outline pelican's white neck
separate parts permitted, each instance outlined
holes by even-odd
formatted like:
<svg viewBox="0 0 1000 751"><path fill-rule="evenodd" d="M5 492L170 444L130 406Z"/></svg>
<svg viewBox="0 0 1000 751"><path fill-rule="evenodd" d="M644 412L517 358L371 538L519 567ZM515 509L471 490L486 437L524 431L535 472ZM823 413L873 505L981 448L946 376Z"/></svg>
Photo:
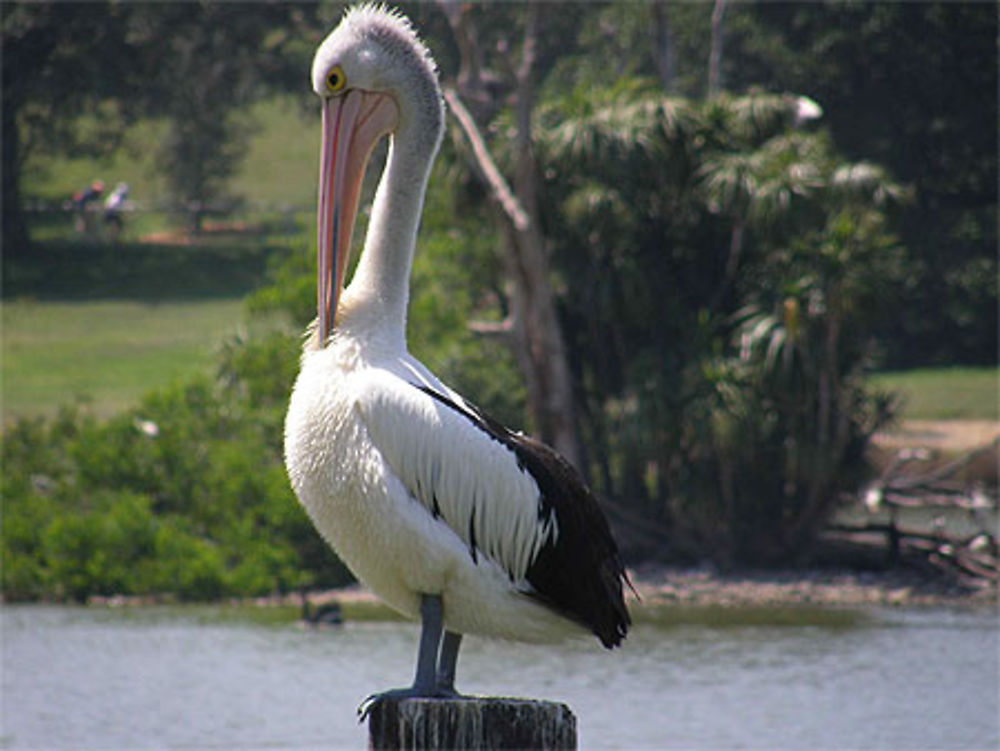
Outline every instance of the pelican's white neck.
<svg viewBox="0 0 1000 751"><path fill-rule="evenodd" d="M391 137L385 165L375 196L363 249L351 283L344 292L339 313L342 325L349 328L353 321L377 327L382 336L405 348L406 318L412 262L429 175L440 141L440 124L423 122L415 118L407 118Z"/></svg>

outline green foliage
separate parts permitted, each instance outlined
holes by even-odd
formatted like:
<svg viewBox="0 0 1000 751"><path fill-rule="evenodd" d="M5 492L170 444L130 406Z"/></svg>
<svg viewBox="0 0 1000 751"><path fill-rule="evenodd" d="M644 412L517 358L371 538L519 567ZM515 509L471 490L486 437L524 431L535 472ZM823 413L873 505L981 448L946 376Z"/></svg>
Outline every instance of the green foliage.
<svg viewBox="0 0 1000 751"><path fill-rule="evenodd" d="M905 281L905 254L889 230L888 215L907 194L874 164L842 162L824 135L795 127L798 97L753 93L698 102L666 98L644 86L618 87L611 94L595 90L586 104L575 91L561 115L557 106L540 113L539 150L547 178L546 217L559 269L588 296L563 295L561 302L585 404L585 430L594 455L594 473L604 492L674 524L676 550L729 563L771 563L805 551L840 494L860 484L865 471L864 448L870 435L889 418L889 403L864 391L863 377L873 351L869 329L886 312Z"/></svg>
<svg viewBox="0 0 1000 751"><path fill-rule="evenodd" d="M316 316L316 262L315 253L307 253L300 249L285 256L273 258L268 265L266 283L251 293L246 300L250 312L259 313L278 311L287 313L296 327L303 328Z"/></svg>
<svg viewBox="0 0 1000 751"><path fill-rule="evenodd" d="M346 581L349 576L318 537L290 491L281 458L281 423L290 382L287 345L277 334L259 343L233 342L227 350L223 369L228 375L223 386L201 377L148 395L139 407L103 423L67 410L50 422L23 420L6 430L3 437L4 524L2 529L3 593L9 599L67 598L81 600L96 594L172 594L180 598L199 600L287 591L308 584L329 585ZM263 380L284 380L284 389L260 385ZM233 375L236 363L247 369L247 378Z"/></svg>
<svg viewBox="0 0 1000 751"><path fill-rule="evenodd" d="M282 254L283 249L266 239L229 237L224 239L190 245L140 243L115 245L65 240L39 243L29 248L5 250L2 261L2 294L5 298L28 297L38 299L140 299L146 301L216 297L237 297L245 294L260 283L271 257Z"/></svg>
<svg viewBox="0 0 1000 751"><path fill-rule="evenodd" d="M538 71L535 146L541 180L541 214L595 485L639 514L671 523L673 552L728 563L785 561L806 551L820 520L863 474L865 441L891 412L891 401L863 386L870 362L993 361L996 329L996 12L989 4L848 4L728 4L721 80L729 92L704 102L712 4L542 6L534 69ZM171 591L190 599L265 592L346 578L291 496L280 460L282 417L297 359L296 335L230 340L221 353L219 380L195 379L149 395L141 406L103 424L70 411L49 422L21 421L3 434L3 592L14 599ZM4 294L66 294L101 281L57 242L50 266L23 254L19 176L32 149L107 153L138 114L154 117L165 150L173 200L204 202L229 192L226 181L246 146L245 110L270 85L298 91L314 45L336 14L331 6L157 5L4 4ZM444 378L514 426L525 424L523 394L512 358L499 340L473 334L469 321L497 323L507 315L497 232L482 209L483 193L446 147L431 183L413 276L410 321L411 349ZM251 297L251 309L287 311L300 328L314 316L314 254L299 240L296 252L243 257L207 282L245 289L244 270L268 260L268 286ZM480 72L506 87L524 16L514 6L480 5L471 9L483 50L504 50L498 69ZM154 249L129 248L106 258L113 289L161 289L169 275ZM412 7L447 75L456 55L441 14L432 5ZM800 91L823 105L825 132L798 122L798 97L764 91ZM501 110L487 128L502 167L509 114Z"/></svg>
<svg viewBox="0 0 1000 751"><path fill-rule="evenodd" d="M911 254L908 285L896 315L875 322L875 332L883 342L883 360L894 367L937 364L995 364L997 321L997 153L996 120L998 85L996 8L990 3L914 3L841 2L817 4L758 3L732 7L755 33L735 44L731 80L736 87L760 82L768 75L773 86L805 93L820 103L837 148L851 158L875 161L912 188L913 200L902 209L896 232Z"/></svg>

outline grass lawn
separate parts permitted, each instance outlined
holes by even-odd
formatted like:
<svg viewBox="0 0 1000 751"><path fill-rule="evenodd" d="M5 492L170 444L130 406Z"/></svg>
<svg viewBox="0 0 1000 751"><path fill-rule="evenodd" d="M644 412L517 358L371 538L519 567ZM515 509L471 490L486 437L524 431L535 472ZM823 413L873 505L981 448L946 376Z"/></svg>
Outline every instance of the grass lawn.
<svg viewBox="0 0 1000 751"><path fill-rule="evenodd" d="M278 97L254 104L250 114L257 127L250 142L247 157L230 183L231 190L237 195L244 196L252 206L286 204L311 212L315 209L320 141L320 117L319 106L311 92L307 91L301 94Z"/></svg>
<svg viewBox="0 0 1000 751"><path fill-rule="evenodd" d="M195 372L213 369L216 349L222 341L249 325L240 299L216 299L153 304L127 301L40 302L16 300L2 303L2 415L4 424L17 417L53 413L61 404L84 403L97 415L105 416L136 403L146 392ZM252 322L255 328L281 325L276 319Z"/></svg>
<svg viewBox="0 0 1000 751"><path fill-rule="evenodd" d="M908 371L880 373L871 377L872 384L883 390L899 392L904 398L902 419L911 420L996 420L1000 418L1000 369L989 367L974 368L957 367L953 368L919 369Z"/></svg>

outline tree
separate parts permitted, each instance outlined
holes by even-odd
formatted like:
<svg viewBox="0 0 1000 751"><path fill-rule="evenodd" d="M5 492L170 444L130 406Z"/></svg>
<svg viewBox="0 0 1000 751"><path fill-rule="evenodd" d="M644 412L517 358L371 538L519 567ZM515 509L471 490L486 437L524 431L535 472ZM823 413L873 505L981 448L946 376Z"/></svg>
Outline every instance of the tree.
<svg viewBox="0 0 1000 751"><path fill-rule="evenodd" d="M997 299L997 154L996 121L998 84L996 7L988 3L915 3L842 2L820 4L780 3L751 4L732 9L746 31L730 41L741 50L738 63L727 69L727 78L736 88L766 82L779 89L799 91L820 102L837 148L849 157L883 164L896 179L912 186L914 199L899 217L898 233L912 256L911 277L898 315L879 323L885 363L895 367L957 362L996 363Z"/></svg>
<svg viewBox="0 0 1000 751"><path fill-rule="evenodd" d="M2 22L2 186L3 244L5 254L26 249L28 237L21 206L21 171L28 155L37 149L71 152L107 152L114 148L123 125L137 115L136 104L144 71L136 42L126 34L128 12L107 3L3 3L0 7ZM100 110L99 127L87 133L73 127L77 114L90 108L96 102L110 102ZM135 61L120 71L122 59Z"/></svg>
<svg viewBox="0 0 1000 751"><path fill-rule="evenodd" d="M707 91L710 97L718 94L721 86L720 81L722 60L724 28L725 0L714 0L713 11L711 21L711 46L710 50Z"/></svg>
<svg viewBox="0 0 1000 751"><path fill-rule="evenodd" d="M35 148L63 154L106 153L114 149L126 125L140 116L160 117L169 121L168 135L160 148L160 162L178 202L204 204L224 194L225 182L245 150L249 126L234 113L267 90L299 78L311 52L310 42L319 40L319 24L312 19L313 7L276 3L124 4L112 2L66 3L4 3L0 8L3 15L3 239L8 252L25 248L28 239L21 210L20 175L27 156ZM81 127L80 113L93 113L88 128Z"/></svg>
<svg viewBox="0 0 1000 751"><path fill-rule="evenodd" d="M697 102L665 98L654 87L622 83L610 91L578 91L540 113L537 129L547 199L545 213L555 245L555 266L589 294L559 298L578 382L585 384L582 413L603 490L644 515L672 523L671 544L694 555L711 555L721 562L775 562L805 549L842 490L859 481L864 469L863 445L888 414L885 405L866 396L861 376L870 353L868 326L884 312L877 306L900 281L902 252L888 231L887 215L905 193L876 166L840 161L822 135L797 128L803 105L798 97L756 93Z"/></svg>
<svg viewBox="0 0 1000 751"><path fill-rule="evenodd" d="M299 82L308 61L301 37L319 39L319 24L311 24L300 7L281 3L221 3L140 5L133 8L133 26L156 29L157 41L151 46L159 64L151 64L147 112L168 119L167 135L159 147L160 161L176 202L192 210L193 228L199 230L202 214L213 202L226 202L226 184L246 152L253 125L246 118L246 107L269 90L267 86L278 87L289 81Z"/></svg>
<svg viewBox="0 0 1000 751"><path fill-rule="evenodd" d="M514 350L527 386L529 412L539 435L578 468L583 466L581 449L577 432L575 398L565 347L552 293L548 243L541 226L537 195L539 178L533 147L532 114L535 105L540 9L534 5L528 6L519 64L515 70L506 53L510 43L504 40L494 61L500 64L505 88L489 87L483 73L483 53L469 8L442 3L459 46L461 61L456 78L462 97L474 101L483 121L477 127L458 95L452 91L448 98L473 143L476 168L489 176L504 241L505 268L511 282L509 299L510 313L504 324L487 330L506 335ZM499 100L504 90L510 90L514 105L513 135L510 146L514 174L512 191L495 168L479 133L489 116L499 108Z"/></svg>
<svg viewBox="0 0 1000 751"><path fill-rule="evenodd" d="M745 294L747 304L734 315L733 342L740 350L721 365L738 389L719 391L719 409L713 418L713 461L720 477L717 493L701 500L708 506L715 498L730 554L737 559L782 560L802 554L843 493L857 490L866 470L864 454L868 440L891 416L889 400L866 393L863 379L872 354L868 327L887 313L886 287L902 277L904 254L887 227L886 209L906 195L881 169L868 164L840 164L812 159L815 170L804 196L817 209L817 219L800 228L787 246L771 249L767 265L774 275L773 281Z"/></svg>
<svg viewBox="0 0 1000 751"><path fill-rule="evenodd" d="M895 218L897 234L910 251L910 278L897 315L878 324L882 366L908 367L925 363L996 363L997 299L996 235L997 177L997 12L990 3L888 3L853 1L820 3L775 2L725 5L725 53L717 70L726 90L737 95L755 90L798 92L819 103L837 150L849 159L883 164L895 180L910 186L913 198ZM542 85L543 101L579 86L603 86L621 74L654 77L672 94L701 98L708 87L715 3L680 3L646 8L615 5L596 10L580 26L576 46L567 43L565 57L552 67Z"/></svg>

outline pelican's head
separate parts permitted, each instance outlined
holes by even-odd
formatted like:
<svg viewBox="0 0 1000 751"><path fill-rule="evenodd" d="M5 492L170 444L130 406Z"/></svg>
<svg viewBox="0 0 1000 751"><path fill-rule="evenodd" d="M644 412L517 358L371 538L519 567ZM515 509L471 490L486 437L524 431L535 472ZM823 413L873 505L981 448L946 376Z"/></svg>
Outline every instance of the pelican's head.
<svg viewBox="0 0 1000 751"><path fill-rule="evenodd" d="M320 346L324 346L333 329L340 292L342 288L365 169L375 145L383 136L407 132L414 148L427 150L428 162L438 148L443 130L443 107L435 66L429 53L403 16L376 6L366 5L349 9L339 25L319 46L312 64L311 79L314 92L322 98L322 132L318 216L318 326Z"/></svg>

